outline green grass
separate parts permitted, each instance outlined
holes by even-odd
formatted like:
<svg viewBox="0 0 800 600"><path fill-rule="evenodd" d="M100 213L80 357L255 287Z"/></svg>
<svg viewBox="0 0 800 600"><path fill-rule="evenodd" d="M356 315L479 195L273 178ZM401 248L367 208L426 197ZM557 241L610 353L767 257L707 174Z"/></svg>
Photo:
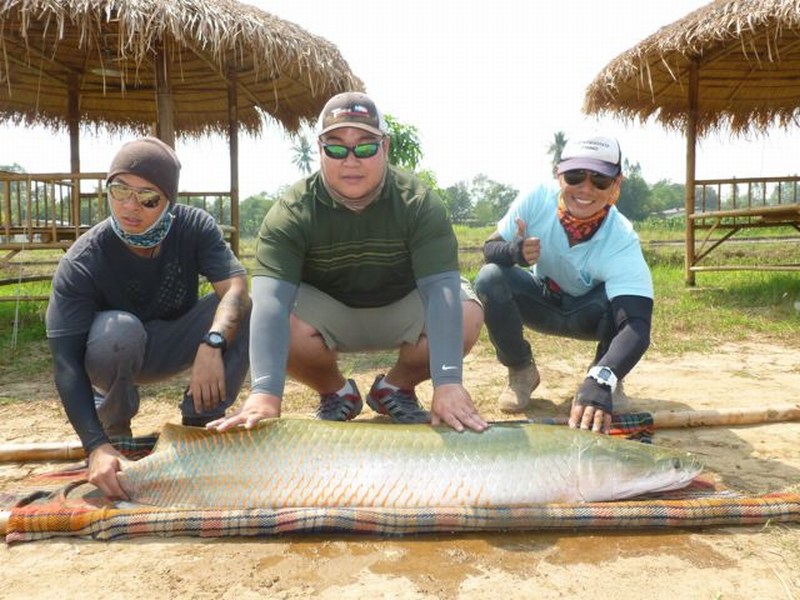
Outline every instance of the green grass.
<svg viewBox="0 0 800 600"><path fill-rule="evenodd" d="M691 351L710 352L720 344L745 340L753 337L792 347L800 347L800 312L794 306L800 299L800 274L762 271L736 271L697 273L697 287L689 288L684 284L683 245L649 245L645 240L644 249L653 274L656 296L651 352L673 354ZM0 366L0 377L5 381L21 381L31 373L49 371L51 367L44 329L45 302L0 302L0 351L3 357ZM461 249L460 259L463 275L473 280L483 262L481 247L492 227L472 228L457 225L456 230ZM776 253L797 254L796 241L770 244L754 244L746 249L758 260L774 257ZM253 240L244 240L242 244L245 266L252 267ZM49 283L37 283L26 286L26 293L48 293ZM54 270L53 257L48 257L43 266L25 266L26 271ZM15 295L19 285L0 286L0 294ZM344 368L358 371L360 357L355 356ZM557 345L567 353L574 347L570 340L563 340ZM6 267L6 278L13 277L15 267ZM742 248L731 246L726 252L743 252ZM642 235L643 241L649 234L653 240L658 237L653 231Z"/></svg>
<svg viewBox="0 0 800 600"><path fill-rule="evenodd" d="M45 337L44 316L47 305L43 302L0 302L0 354L4 358L0 363L0 381L20 381L33 374L51 369L51 359Z"/></svg>

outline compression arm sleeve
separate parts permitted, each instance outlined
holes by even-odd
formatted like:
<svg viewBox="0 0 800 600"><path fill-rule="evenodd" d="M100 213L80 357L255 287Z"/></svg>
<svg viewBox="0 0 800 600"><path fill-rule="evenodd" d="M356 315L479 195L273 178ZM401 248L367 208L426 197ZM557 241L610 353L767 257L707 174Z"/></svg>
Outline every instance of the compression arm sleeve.
<svg viewBox="0 0 800 600"><path fill-rule="evenodd" d="M611 368L619 380L625 377L639 361L649 346L653 305L653 300L642 296L624 295L611 299L611 309L618 332L612 341L604 356L600 357L596 364Z"/></svg>
<svg viewBox="0 0 800 600"><path fill-rule="evenodd" d="M429 364L433 387L450 383L461 383L463 378L463 311L460 296L460 278L457 270L424 277L417 281L425 312L425 326L429 349Z"/></svg>
<svg viewBox="0 0 800 600"><path fill-rule="evenodd" d="M253 304L250 327L250 341L249 346L251 374L251 392L271 394L282 399L285 384L290 335L289 330L289 318L297 296L299 285L265 276L255 276L252 280L252 292Z"/></svg>
<svg viewBox="0 0 800 600"><path fill-rule="evenodd" d="M525 267L530 266L523 256L522 247L525 239L519 236L515 236L512 241L506 241L502 239L489 239L484 244L483 250L485 262L497 264L501 266L512 266L516 264Z"/></svg>
<svg viewBox="0 0 800 600"><path fill-rule="evenodd" d="M51 338L48 341L53 358L55 385L67 416L75 431L79 437L87 456L97 447L109 442L96 411L92 386L84 365L87 334L79 334L70 336Z"/></svg>

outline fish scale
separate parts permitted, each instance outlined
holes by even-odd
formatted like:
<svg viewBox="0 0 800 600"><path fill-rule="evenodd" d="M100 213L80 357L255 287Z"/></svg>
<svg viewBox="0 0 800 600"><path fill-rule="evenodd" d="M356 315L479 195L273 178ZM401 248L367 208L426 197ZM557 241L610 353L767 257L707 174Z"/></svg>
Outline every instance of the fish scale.
<svg viewBox="0 0 800 600"><path fill-rule="evenodd" d="M537 503L616 500L685 486L702 470L699 462L689 454L558 426L520 423L495 424L483 432L458 432L446 427L355 422L344 423L289 418L266 420L251 429L237 428L223 433L166 424L151 455L125 467L118 479L132 502L160 506L220 509L303 507L395 507L400 508L517 506Z"/></svg>

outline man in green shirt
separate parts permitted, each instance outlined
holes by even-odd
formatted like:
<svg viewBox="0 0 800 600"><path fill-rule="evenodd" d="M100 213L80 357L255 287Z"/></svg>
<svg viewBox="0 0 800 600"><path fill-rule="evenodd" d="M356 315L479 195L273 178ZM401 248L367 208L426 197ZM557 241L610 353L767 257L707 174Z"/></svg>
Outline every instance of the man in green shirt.
<svg viewBox="0 0 800 600"><path fill-rule="evenodd" d="M365 401L374 410L400 423L445 423L457 430L486 428L462 382L462 356L473 347L483 322L482 307L458 272L457 242L442 201L416 177L388 165L389 139L384 117L366 94L351 92L335 96L326 105L319 119L321 170L294 185L268 212L259 232L252 286L254 304L251 322L251 393L239 413L209 424L221 431L240 424L251 427L261 419L280 416L286 374L319 392L318 418L343 421L356 417L364 406L355 382L343 376L337 364L338 353L398 348L398 362L384 375L377 375ZM421 406L413 389L430 377L434 388L430 413Z"/></svg>

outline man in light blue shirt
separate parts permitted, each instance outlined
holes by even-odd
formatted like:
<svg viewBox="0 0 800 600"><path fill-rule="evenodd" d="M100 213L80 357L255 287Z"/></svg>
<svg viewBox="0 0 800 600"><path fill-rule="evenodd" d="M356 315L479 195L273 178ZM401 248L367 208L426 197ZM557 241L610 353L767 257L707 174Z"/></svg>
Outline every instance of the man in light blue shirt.
<svg viewBox="0 0 800 600"><path fill-rule="evenodd" d="M486 263L476 278L475 289L484 305L486 325L499 361L509 369L509 387L499 396L501 411L522 412L529 406L531 394L540 381L530 344L525 340L523 326L547 334L599 342L593 362L574 399L569 425L599 432L609 429L615 395L624 376L634 367L649 346L653 301L652 277L641 251L639 240L629 221L615 207L622 181L620 148L615 138L595 136L567 142L557 168L558 188L540 187L517 198L483 247Z"/></svg>

